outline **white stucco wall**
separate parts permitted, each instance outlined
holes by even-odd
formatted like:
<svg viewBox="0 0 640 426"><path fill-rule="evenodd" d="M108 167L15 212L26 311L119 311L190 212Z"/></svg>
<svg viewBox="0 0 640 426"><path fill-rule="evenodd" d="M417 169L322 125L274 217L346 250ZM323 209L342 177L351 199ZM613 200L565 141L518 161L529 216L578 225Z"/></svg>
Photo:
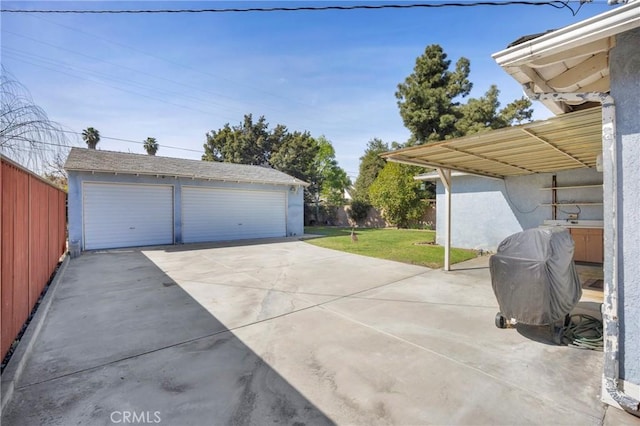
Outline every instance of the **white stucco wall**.
<svg viewBox="0 0 640 426"><path fill-rule="evenodd" d="M303 211L303 199L304 187L298 187L296 191L291 191L289 186L262 184L255 184L193 180L188 178L158 177L148 176L118 175L103 173L75 172L69 171L68 214L69 242L83 242L82 231L83 227L82 208L82 182L131 183L172 185L174 189L174 239L176 243L182 243L182 186L196 186L233 189L270 190L287 191L287 236L299 236L304 234Z"/></svg>
<svg viewBox="0 0 640 426"><path fill-rule="evenodd" d="M616 103L617 140L616 138L618 187L617 194L617 213L618 227L618 265L620 336L620 374L623 379L636 385L640 385L640 28L618 35L615 46L610 55L611 94ZM605 267L605 274L610 273Z"/></svg>
<svg viewBox="0 0 640 426"><path fill-rule="evenodd" d="M552 174L536 174L525 176L508 178L501 180L467 175L452 177L452 232L451 243L453 247L488 250L495 251L500 242L509 235L542 225L545 220L552 219L552 207L540 205L551 202L552 192L539 189L552 187ZM571 186L602 183L602 174L594 169L579 169L555 173L558 186ZM602 190L597 188L557 190L557 201L583 201L602 202L603 198ZM557 213L557 219L567 219L567 213L579 213L579 220L603 220L602 206L584 206L561 206ZM438 244L444 244L445 232L445 198L443 185L438 180L436 193L437 207L436 227Z"/></svg>

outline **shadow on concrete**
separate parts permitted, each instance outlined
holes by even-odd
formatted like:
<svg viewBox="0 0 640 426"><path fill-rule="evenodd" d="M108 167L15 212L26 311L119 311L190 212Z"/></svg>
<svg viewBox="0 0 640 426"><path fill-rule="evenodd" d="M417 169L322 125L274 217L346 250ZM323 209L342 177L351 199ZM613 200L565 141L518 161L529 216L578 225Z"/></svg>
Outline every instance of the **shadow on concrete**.
<svg viewBox="0 0 640 426"><path fill-rule="evenodd" d="M269 238L236 240L198 243L184 243L172 245L145 247L146 250L156 250L160 249L167 252L175 252L192 251L212 249L221 248L238 247L260 245L273 244L289 242L298 242L302 237L300 236L293 237Z"/></svg>
<svg viewBox="0 0 640 426"><path fill-rule="evenodd" d="M14 425L51 424L107 424L124 422L124 416L165 424L332 424L331 420L195 300L140 252L121 252L89 253L72 260L56 292L42 330L34 345L13 397L2 414L2 423Z"/></svg>
<svg viewBox="0 0 640 426"><path fill-rule="evenodd" d="M482 270L488 270L489 266L466 267L456 267L455 264L451 267L451 271L463 271Z"/></svg>

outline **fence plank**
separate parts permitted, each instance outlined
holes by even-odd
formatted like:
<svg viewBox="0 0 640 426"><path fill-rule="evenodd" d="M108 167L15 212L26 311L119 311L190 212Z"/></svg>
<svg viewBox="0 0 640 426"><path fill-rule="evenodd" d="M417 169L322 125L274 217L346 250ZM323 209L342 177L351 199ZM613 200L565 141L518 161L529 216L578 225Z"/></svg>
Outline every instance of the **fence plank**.
<svg viewBox="0 0 640 426"><path fill-rule="evenodd" d="M16 179L15 210L13 237L14 262L13 285L13 329L19 331L24 323L27 319L30 311L29 300L28 275L29 273L28 250L29 235L28 222L28 205L29 175L17 172L15 175Z"/></svg>
<svg viewBox="0 0 640 426"><path fill-rule="evenodd" d="M1 293L0 297L2 301L1 324L2 333L1 344L3 357L15 337L13 327L13 246L14 228L13 224L15 212L15 194L16 190L15 175L13 168L3 163L2 166L3 180L2 195L2 248Z"/></svg>

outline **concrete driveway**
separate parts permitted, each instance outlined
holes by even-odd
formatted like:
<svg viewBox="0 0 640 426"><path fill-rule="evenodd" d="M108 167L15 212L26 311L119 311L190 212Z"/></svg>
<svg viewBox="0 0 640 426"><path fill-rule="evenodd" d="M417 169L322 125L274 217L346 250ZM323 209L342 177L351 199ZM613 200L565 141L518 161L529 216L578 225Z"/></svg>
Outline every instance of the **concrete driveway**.
<svg viewBox="0 0 640 426"><path fill-rule="evenodd" d="M246 424L553 424L617 424L636 421L613 409L606 410L599 400L602 353L549 345L546 328L497 329L492 322L498 307L491 289L486 256L457 266L458 270L450 273L319 248L299 241L278 241L239 245L193 245L87 253L71 261L54 292L51 307L16 382L13 396L2 414L3 425L156 423L172 425Z"/></svg>

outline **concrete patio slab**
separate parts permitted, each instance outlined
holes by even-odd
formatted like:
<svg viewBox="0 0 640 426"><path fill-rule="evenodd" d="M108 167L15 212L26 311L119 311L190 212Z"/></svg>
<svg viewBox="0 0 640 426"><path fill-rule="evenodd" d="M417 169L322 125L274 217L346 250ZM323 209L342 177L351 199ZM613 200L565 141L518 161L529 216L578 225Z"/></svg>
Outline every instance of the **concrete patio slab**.
<svg viewBox="0 0 640 426"><path fill-rule="evenodd" d="M259 288L250 288L241 286L184 281L180 285L191 296L228 328L234 328L255 322L264 320L310 307L334 299L332 295L300 294L293 292Z"/></svg>
<svg viewBox="0 0 640 426"><path fill-rule="evenodd" d="M22 380L27 383L36 383L144 353L225 330L225 326L210 315L203 315L202 308L196 300L185 296L184 292L172 279L161 272L138 251L136 252L89 254L72 260L58 289L47 319L33 350Z"/></svg>
<svg viewBox="0 0 640 426"><path fill-rule="evenodd" d="M503 381L468 364L380 330L320 308L315 308L237 331L236 335L278 371L315 406L324 408L324 413L338 424L535 424L541 419L565 419L564 423L585 424L598 424L600 419L581 412L559 401L549 401L535 391L528 391L520 385ZM292 345L276 337L285 335L297 344ZM300 324L315 324L312 333Z"/></svg>
<svg viewBox="0 0 640 426"><path fill-rule="evenodd" d="M606 424L640 424L640 420L605 406L598 400L603 354L550 344L546 330L536 327L498 330L492 322L498 307L492 293L486 257L460 264L451 273L323 249L294 240L261 242L163 247L84 254L70 262L56 292L43 327L27 357L24 372L17 380L14 395L2 413L3 424L19 425L116 424L133 413L147 421L171 425L238 424ZM582 309L593 310L594 306L583 304Z"/></svg>

